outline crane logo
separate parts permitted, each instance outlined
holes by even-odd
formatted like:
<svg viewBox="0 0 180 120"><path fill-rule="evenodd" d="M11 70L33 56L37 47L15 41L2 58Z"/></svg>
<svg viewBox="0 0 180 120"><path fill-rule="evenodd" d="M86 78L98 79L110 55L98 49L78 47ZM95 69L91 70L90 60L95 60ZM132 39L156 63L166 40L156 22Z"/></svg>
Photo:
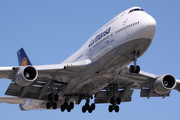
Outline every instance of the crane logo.
<svg viewBox="0 0 180 120"><path fill-rule="evenodd" d="M25 58L23 58L21 64L21 66L27 66L27 59Z"/></svg>

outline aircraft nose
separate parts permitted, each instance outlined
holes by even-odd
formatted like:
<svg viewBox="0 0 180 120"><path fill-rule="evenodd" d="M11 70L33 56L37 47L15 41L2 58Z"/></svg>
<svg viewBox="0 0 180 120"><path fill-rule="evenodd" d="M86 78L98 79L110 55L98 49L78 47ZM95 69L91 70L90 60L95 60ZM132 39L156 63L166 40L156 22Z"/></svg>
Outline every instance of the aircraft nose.
<svg viewBox="0 0 180 120"><path fill-rule="evenodd" d="M155 31L156 27L156 22L154 18L149 15L150 16L145 17L143 21L143 27L148 31Z"/></svg>

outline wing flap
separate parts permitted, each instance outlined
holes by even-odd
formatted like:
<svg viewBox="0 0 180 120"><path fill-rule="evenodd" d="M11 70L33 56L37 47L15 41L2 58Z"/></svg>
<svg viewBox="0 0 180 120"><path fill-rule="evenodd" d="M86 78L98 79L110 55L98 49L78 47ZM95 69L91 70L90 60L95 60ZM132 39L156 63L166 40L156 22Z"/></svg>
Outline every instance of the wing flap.
<svg viewBox="0 0 180 120"><path fill-rule="evenodd" d="M48 96L49 93L50 95L51 89L50 87L46 87L48 88L42 91L44 91L43 94L43 96L41 92L41 91L45 85L47 83L45 82L37 82L28 86L28 89L24 94L23 89L26 87L22 87L14 83L11 83L6 91L5 95L18 96L16 97L29 98L34 99L47 100ZM62 87L63 87L64 84L54 82L54 88L53 86L54 92L56 92ZM41 94L41 98L40 96Z"/></svg>
<svg viewBox="0 0 180 120"><path fill-rule="evenodd" d="M95 96L95 103L110 103L110 100L111 94L106 91L100 91L96 93ZM133 93L133 90L130 90L127 95L126 98L121 102L130 102L131 101L131 97ZM122 98L124 90L120 90L122 91L117 91L115 95L115 97L117 97L121 96Z"/></svg>
<svg viewBox="0 0 180 120"><path fill-rule="evenodd" d="M141 89L140 97L145 97L149 98L150 97L166 97L170 96L170 93L164 94L161 95L156 93L157 92L152 92L152 94L149 94L150 89Z"/></svg>
<svg viewBox="0 0 180 120"><path fill-rule="evenodd" d="M105 98L97 98L99 99L95 99L95 102L96 104L101 103L110 103L109 99ZM132 98L133 97L129 96L125 99L126 100L122 102L130 102Z"/></svg>
<svg viewBox="0 0 180 120"><path fill-rule="evenodd" d="M16 85L18 84L12 83L11 83L6 91L5 95L9 95L14 96L21 97L23 92L21 91L23 91L23 87ZM39 87L30 86L28 90L25 95L23 95L24 98L28 98L37 99L39 97L38 92L40 89Z"/></svg>

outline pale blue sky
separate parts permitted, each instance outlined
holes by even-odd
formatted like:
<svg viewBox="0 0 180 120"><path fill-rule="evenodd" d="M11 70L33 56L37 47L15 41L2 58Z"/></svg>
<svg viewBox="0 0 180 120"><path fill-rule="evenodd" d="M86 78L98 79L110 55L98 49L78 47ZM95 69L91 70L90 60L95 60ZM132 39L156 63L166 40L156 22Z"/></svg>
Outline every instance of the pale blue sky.
<svg viewBox="0 0 180 120"><path fill-rule="evenodd" d="M180 79L180 46L180 37L179 39L180 32L179 27L180 29L180 1L176 0L145 0L97 0L91 0L87 1L83 0L30 0L0 0L0 51L1 57L0 62L0 66L17 66L18 64L16 53L21 47L23 47L34 65L53 64L60 63L82 46L88 38L102 26L118 14L123 11L131 7L136 6L142 7L144 10L155 18L157 23L157 28L153 43L145 54L138 60L138 64L140 65L142 70L156 74L164 74L169 73ZM83 114L81 111L81 107L83 106L84 102L74 108L71 113L66 112L62 113L59 109L55 110L21 111L18 105L0 104L0 119L13 120L23 119L30 120L34 120L41 119L48 120L52 118L59 120L65 119L69 120L73 119L86 120L93 120L102 119L107 120L111 119L130 120L134 119L143 120L161 119L166 120L172 119L173 120L179 120L180 104L180 94L177 90L172 90L170 97L164 99L160 98L151 98L148 100L145 98L140 98L140 90L135 90L132 97L132 102L120 104L120 113L108 113L108 104L97 105L95 111L91 114L87 113ZM3 96L10 82L11 81L0 79L0 96Z"/></svg>

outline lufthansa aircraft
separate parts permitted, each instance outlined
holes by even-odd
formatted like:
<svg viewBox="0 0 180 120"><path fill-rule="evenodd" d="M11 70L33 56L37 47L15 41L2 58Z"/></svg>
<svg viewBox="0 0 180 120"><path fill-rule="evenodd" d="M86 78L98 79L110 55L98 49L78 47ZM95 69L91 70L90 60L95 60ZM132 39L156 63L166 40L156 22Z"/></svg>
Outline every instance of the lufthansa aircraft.
<svg viewBox="0 0 180 120"><path fill-rule="evenodd" d="M175 77L169 74L157 75L145 72L140 70L140 66L137 65L137 59L144 54L151 44L156 30L156 20L139 7L133 7L126 10L119 14L93 34L81 48L63 62L61 64L33 66L22 47L17 53L19 64L19 66L7 67L0 67L0 78L13 80L12 81L4 95L15 96L13 97L0 97L0 102L2 103L19 104L21 110L51 109L55 109L60 108L62 112L66 110L69 112L74 108L74 104L80 104L82 100L86 100L86 104L82 106L82 111L84 114L87 110L90 114L95 108L95 104L104 103L109 103L108 110L118 112L119 110L119 104L122 102L130 102L132 93L136 89L141 89L140 96L149 98L152 97L168 97L172 89L180 90L180 80L175 79ZM90 99L94 98L94 102L90 105ZM133 64L129 68L128 65L133 62Z"/></svg>

